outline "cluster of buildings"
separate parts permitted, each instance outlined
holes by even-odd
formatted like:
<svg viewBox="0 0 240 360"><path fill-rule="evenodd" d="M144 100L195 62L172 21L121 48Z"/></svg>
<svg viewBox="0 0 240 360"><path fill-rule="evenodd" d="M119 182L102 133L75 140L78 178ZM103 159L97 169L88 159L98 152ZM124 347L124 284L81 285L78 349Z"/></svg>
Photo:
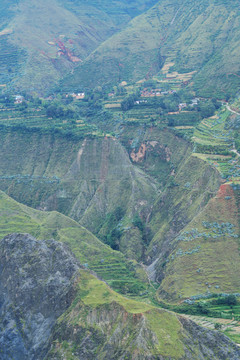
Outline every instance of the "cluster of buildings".
<svg viewBox="0 0 240 360"><path fill-rule="evenodd" d="M179 112L183 110L189 106L190 107L192 107L197 106L200 100L199 98L196 98L192 99L190 104L184 103L180 103L179 106Z"/></svg>
<svg viewBox="0 0 240 360"><path fill-rule="evenodd" d="M152 89L150 90L146 88L144 88L141 92L141 97L148 97L163 96L176 93L176 91L174 90L163 91L162 89Z"/></svg>
<svg viewBox="0 0 240 360"><path fill-rule="evenodd" d="M83 92L79 92L81 93L75 93L67 94L66 97L67 98L70 96L77 100L84 99L85 97L85 93Z"/></svg>
<svg viewBox="0 0 240 360"><path fill-rule="evenodd" d="M147 103L147 100L137 100L137 102L136 100L134 104L137 104L138 105L142 103Z"/></svg>

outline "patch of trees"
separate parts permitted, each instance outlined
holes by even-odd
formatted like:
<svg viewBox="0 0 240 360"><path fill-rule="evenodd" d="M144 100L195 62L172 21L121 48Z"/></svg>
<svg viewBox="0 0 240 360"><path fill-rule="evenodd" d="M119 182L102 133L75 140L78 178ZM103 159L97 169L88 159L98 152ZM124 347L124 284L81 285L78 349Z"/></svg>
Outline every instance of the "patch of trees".
<svg viewBox="0 0 240 360"><path fill-rule="evenodd" d="M144 224L142 220L138 214L135 214L132 221L133 225L138 228L141 232L143 232L145 228Z"/></svg>
<svg viewBox="0 0 240 360"><path fill-rule="evenodd" d="M111 286L115 289L117 289L120 293L125 294L129 294L141 295L141 293L146 291L146 288L144 284L137 280L134 282L130 281L129 283L127 280L122 281L116 280L118 281L113 280L111 283Z"/></svg>
<svg viewBox="0 0 240 360"><path fill-rule="evenodd" d="M196 147L195 152L197 153L212 154L227 155L231 155L232 153L227 150L225 146L218 145L214 146L209 145L197 144L196 143Z"/></svg>
<svg viewBox="0 0 240 360"><path fill-rule="evenodd" d="M201 119L201 118L198 112L194 111L195 112L178 113L180 114L173 115L169 115L167 116L168 126L174 127L172 126L178 126L182 125L189 126L196 125Z"/></svg>
<svg viewBox="0 0 240 360"><path fill-rule="evenodd" d="M66 119L74 118L75 115L75 111L73 109L67 108L66 109L62 106L60 106L56 104L51 104L46 107L46 113L47 117L56 118L68 118Z"/></svg>
<svg viewBox="0 0 240 360"><path fill-rule="evenodd" d="M189 301L189 304L173 305L165 304L161 304L163 308L164 307L172 311L188 314L195 315L205 315L211 317L216 317L231 318L232 314L229 313L223 314L221 307L222 306L229 306L229 309L238 304L236 295L231 294L224 296L217 296L217 294L215 295L217 297L210 301L199 301L197 302L193 301ZM219 309L217 309L216 305L219 305ZM211 307L214 306L214 309ZM185 299L185 303L187 302ZM235 317L238 318L238 316Z"/></svg>
<svg viewBox="0 0 240 360"><path fill-rule="evenodd" d="M122 235L122 230L117 226L124 215L124 211L121 207L117 207L113 212L108 214L106 218L106 220L104 226L106 229L107 235L103 236L103 241L107 244L113 249L115 250L119 250L119 241Z"/></svg>
<svg viewBox="0 0 240 360"><path fill-rule="evenodd" d="M132 108L133 108L135 102L139 97L139 93L135 93L130 95L125 98L124 99L121 103L121 107L122 111L126 111L131 109Z"/></svg>
<svg viewBox="0 0 240 360"><path fill-rule="evenodd" d="M210 302L214 305L222 305L233 306L237 305L237 299L235 295L231 294L223 297L219 297L216 299L212 300L212 302Z"/></svg>
<svg viewBox="0 0 240 360"><path fill-rule="evenodd" d="M4 95L3 93L0 97L0 103L4 104L6 107L14 105L14 97L10 95L6 94Z"/></svg>
<svg viewBox="0 0 240 360"><path fill-rule="evenodd" d="M216 110L220 108L221 105L222 104L215 99L213 99L205 102L200 102L200 103L197 108L200 114L202 119L207 118L213 116Z"/></svg>

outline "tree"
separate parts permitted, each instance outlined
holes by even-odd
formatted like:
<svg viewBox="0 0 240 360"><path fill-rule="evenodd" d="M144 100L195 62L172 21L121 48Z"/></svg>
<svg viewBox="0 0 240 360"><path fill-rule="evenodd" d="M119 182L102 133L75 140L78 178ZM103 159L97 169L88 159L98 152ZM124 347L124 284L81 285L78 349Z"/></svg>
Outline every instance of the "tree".
<svg viewBox="0 0 240 360"><path fill-rule="evenodd" d="M178 102L176 98L175 100L172 96L171 98L169 97L164 100L166 110L169 112L174 112L178 110Z"/></svg>
<svg viewBox="0 0 240 360"><path fill-rule="evenodd" d="M134 106L134 102L138 99L139 95L139 93L134 93L136 94L132 94L126 97L121 103L121 109L124 111L126 111L130 109Z"/></svg>
<svg viewBox="0 0 240 360"><path fill-rule="evenodd" d="M200 104L198 108L198 109L200 112L202 118L207 118L213 116L216 109L213 103L211 102L213 101L208 101L204 103L202 103Z"/></svg>
<svg viewBox="0 0 240 360"><path fill-rule="evenodd" d="M52 104L48 106L46 110L46 113L47 117L56 117L57 111L57 106L53 104Z"/></svg>
<svg viewBox="0 0 240 360"><path fill-rule="evenodd" d="M132 222L134 226L139 228L140 231L143 231L144 229L144 225L142 221L142 220L138 214L135 214L133 218L133 221Z"/></svg>
<svg viewBox="0 0 240 360"><path fill-rule="evenodd" d="M134 106L134 97L133 99L132 95L131 95L127 97L121 102L121 109L124 111L126 111L130 109Z"/></svg>
<svg viewBox="0 0 240 360"><path fill-rule="evenodd" d="M201 301L200 300L197 304L198 311L202 314L203 314L207 315L209 311L208 310L208 304L205 302Z"/></svg>
<svg viewBox="0 0 240 360"><path fill-rule="evenodd" d="M23 111L27 109L28 107L28 105L26 101L24 101L18 106L18 110Z"/></svg>
<svg viewBox="0 0 240 360"><path fill-rule="evenodd" d="M215 301L217 305L224 305L233 306L237 304L237 299L235 295L232 294L227 296L221 297L220 297Z"/></svg>
<svg viewBox="0 0 240 360"><path fill-rule="evenodd" d="M215 330L220 330L222 327L223 326L219 323L215 323L214 326Z"/></svg>
<svg viewBox="0 0 240 360"><path fill-rule="evenodd" d="M229 306L233 306L237 304L237 299L235 295L232 294L228 296L227 299L227 303Z"/></svg>
<svg viewBox="0 0 240 360"><path fill-rule="evenodd" d="M75 113L74 110L70 109L68 109L65 111L65 115L63 115L67 118L74 118Z"/></svg>

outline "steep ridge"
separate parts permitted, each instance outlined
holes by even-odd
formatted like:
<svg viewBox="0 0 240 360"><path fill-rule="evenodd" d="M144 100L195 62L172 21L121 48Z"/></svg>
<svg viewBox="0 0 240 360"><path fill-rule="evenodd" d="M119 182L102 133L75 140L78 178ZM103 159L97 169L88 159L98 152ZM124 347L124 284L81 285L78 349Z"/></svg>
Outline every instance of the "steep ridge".
<svg viewBox="0 0 240 360"><path fill-rule="evenodd" d="M28 132L10 131L3 130L1 138L1 189L17 200L33 207L48 210L56 210L70 216L96 234L100 233L105 221L109 220L107 216L119 212L120 216L118 223L125 215L130 221L136 213L143 214L143 219L146 219L150 212L156 189L155 181L149 176L132 164L126 151L115 138L100 138L77 141L69 141L67 138ZM141 258L143 249L139 249ZM17 155L18 161L15 161Z"/></svg>
<svg viewBox="0 0 240 360"><path fill-rule="evenodd" d="M52 240L44 241L37 241L32 237L26 234L12 234L0 241L0 250L1 266L0 271L1 303L0 312L5 321L5 327L0 329L2 342L1 347L1 359L6 360L12 357L18 360L27 359L58 359L63 357L69 359L105 359L107 353L108 359L123 359L127 357L134 359L209 359L224 360L230 357L234 360L239 358L240 354L239 348L223 335L215 331L209 331L200 327L189 320L164 310L160 310L146 304L126 299L114 292L106 285L81 267L67 249L60 243Z"/></svg>
<svg viewBox="0 0 240 360"><path fill-rule="evenodd" d="M158 73L164 64L169 65L172 76L176 76L176 71L180 73L195 72L192 86L201 96L215 96L223 98L234 94L239 86L239 65L238 61L239 25L239 5L234 1L211 1L207 0L197 1L187 0L179 1L165 0L159 2L149 10L135 19L121 32L115 35L102 44L87 58L85 62L76 68L73 75L69 75L62 84L66 89L78 83L93 87L107 83L111 85L124 81L134 82ZM91 76L85 76L86 72ZM94 78L90 74L95 74Z"/></svg>
<svg viewBox="0 0 240 360"><path fill-rule="evenodd" d="M231 184L223 184L214 198L211 199L207 205L199 215L195 217L174 241L174 249L171 253L163 269L159 267L159 275L163 270L165 273L165 277L161 284L159 291L160 296L173 300L210 293L238 293L240 290L240 284L238 275L240 270L239 237L239 208L237 202L239 195L239 188L234 189L235 186Z"/></svg>
<svg viewBox="0 0 240 360"><path fill-rule="evenodd" d="M154 230L155 235L148 249L148 254L156 258L156 254L161 254L162 259L162 263L165 263L166 257L172 246L172 241L176 236L198 213L202 211L212 197L216 194L221 183L220 177L216 170L204 162L190 155L185 161L175 175L174 179L174 183L169 186L157 200L154 205L151 218L150 225Z"/></svg>
<svg viewBox="0 0 240 360"><path fill-rule="evenodd" d="M27 232L39 240L49 238L66 243L76 257L85 267L95 271L99 276L110 284L115 289L123 293L139 294L147 289L147 277L141 266L126 259L122 253L113 250L108 246L105 245L100 241L90 232L71 219L57 212L44 212L30 208L15 201L0 191L0 236L1 238L12 232Z"/></svg>

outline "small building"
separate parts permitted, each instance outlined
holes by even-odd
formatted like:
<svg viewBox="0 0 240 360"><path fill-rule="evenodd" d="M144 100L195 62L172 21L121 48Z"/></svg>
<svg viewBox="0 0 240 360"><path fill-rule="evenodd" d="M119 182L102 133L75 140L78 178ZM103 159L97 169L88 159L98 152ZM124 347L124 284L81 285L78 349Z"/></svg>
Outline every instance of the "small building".
<svg viewBox="0 0 240 360"><path fill-rule="evenodd" d="M85 97L85 93L83 92L79 92L81 93L71 93L70 96L71 96L75 99L77 100L82 99L86 98ZM69 95L66 95L67 98Z"/></svg>
<svg viewBox="0 0 240 360"><path fill-rule="evenodd" d="M198 105L199 99L200 98L195 98L191 100L191 105L194 106Z"/></svg>
<svg viewBox="0 0 240 360"><path fill-rule="evenodd" d="M14 103L16 104L20 104L24 101L24 97L21 95L17 95L16 94Z"/></svg>
<svg viewBox="0 0 240 360"><path fill-rule="evenodd" d="M179 111L181 111L188 106L187 105L186 103L180 103L179 106Z"/></svg>
<svg viewBox="0 0 240 360"><path fill-rule="evenodd" d="M77 100L82 99L86 98L85 97L85 93L83 92L79 93L77 93L75 97Z"/></svg>

